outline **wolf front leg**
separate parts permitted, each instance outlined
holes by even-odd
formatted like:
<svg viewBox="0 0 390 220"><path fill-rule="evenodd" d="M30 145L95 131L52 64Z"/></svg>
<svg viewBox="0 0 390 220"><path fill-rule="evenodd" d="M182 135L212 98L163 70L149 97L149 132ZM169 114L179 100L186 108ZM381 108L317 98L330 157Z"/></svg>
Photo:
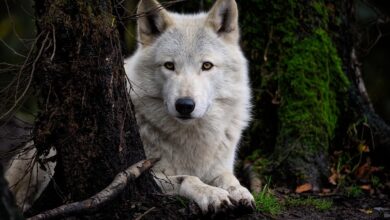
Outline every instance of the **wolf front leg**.
<svg viewBox="0 0 390 220"><path fill-rule="evenodd" d="M239 182L232 172L227 171L218 176L212 181L211 185L224 189L229 192L229 198L231 202L235 205L243 206L249 208L253 209L255 208L255 204L254 199L252 195L247 188L243 187Z"/></svg>
<svg viewBox="0 0 390 220"><path fill-rule="evenodd" d="M206 184L199 179L198 177L194 176L183 175L177 176L168 176L161 174L156 174L157 180L162 190L169 194L173 194L182 196L191 200L195 201L200 208L204 214L210 212L219 212L223 211L227 209L231 206L233 206L229 198L229 193L227 190Z"/></svg>

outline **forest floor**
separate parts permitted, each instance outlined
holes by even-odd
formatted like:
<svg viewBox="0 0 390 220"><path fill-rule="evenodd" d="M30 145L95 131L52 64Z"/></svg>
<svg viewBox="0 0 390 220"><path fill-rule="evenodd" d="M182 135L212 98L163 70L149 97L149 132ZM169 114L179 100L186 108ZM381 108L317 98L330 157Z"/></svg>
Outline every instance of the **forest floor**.
<svg viewBox="0 0 390 220"><path fill-rule="evenodd" d="M268 178L267 183L258 189L259 193L255 193L254 196L256 203L256 210L235 209L226 211L221 213L210 213L206 215L202 215L198 207L195 203L178 196L170 196L163 194L159 194L147 195L144 199L142 194L138 200L143 202L133 202L129 201L129 216L128 220L153 220L160 219L164 220L195 219L263 219L277 220L292 219L313 219L356 220L371 219L375 220L386 219L390 219L390 172L386 169L381 169L373 175L370 171L379 169L371 167L368 169L359 168L357 173L367 173L369 171L370 176L361 174L352 176L353 172L348 175L344 173L338 173L337 185L330 183L325 186L317 193L312 192L312 187L305 187L309 184L304 184L294 189L287 187L293 184L275 180L273 184ZM25 216L33 216L47 209L43 209L39 204L46 206L48 202L54 206L49 208L56 208L63 201L50 201L49 198L41 197L39 201ZM54 195L56 192L53 181L46 190L51 191L43 195ZM361 170L369 170L366 172ZM246 181L242 181L244 185Z"/></svg>
<svg viewBox="0 0 390 220"><path fill-rule="evenodd" d="M147 198L138 200L147 202L129 202L128 207L131 207L129 212L135 215L129 215L129 220L154 220L203 219L241 219L245 220L256 219L278 220L291 219L311 219L315 220L320 219L333 220L357 220L370 219L375 220L386 219L390 219L390 183L383 183L381 186L374 189L363 191L360 186L349 187L349 190L345 191L333 189L332 192L328 192L314 193L310 192L296 193L294 190L283 187L275 187L268 190L265 186L259 194L255 194L256 206L256 210L252 211L240 209L230 210L223 213L202 215L195 203L177 196L169 196L162 194L146 196ZM26 216L38 215L39 206L37 210L34 210ZM43 201L48 201L43 198ZM56 204L53 208L58 206Z"/></svg>
<svg viewBox="0 0 390 220"><path fill-rule="evenodd" d="M378 219L390 219L390 200L389 196L384 194L372 195L367 194L355 195L322 195L310 193L299 194L287 192L287 189L279 189L273 190L273 194L277 200L277 204L269 204L269 200L263 200L264 204L257 204L257 211L251 212L241 210L229 211L224 213L204 215L194 214L194 205L177 197L172 197L170 201L166 201L155 204L150 208L152 203L138 210L144 210L138 214L136 219L200 219L269 219L273 220L296 219L332 219L339 220L344 219L349 220ZM261 209L264 206L272 205L271 209ZM183 205L178 209L178 203Z"/></svg>
<svg viewBox="0 0 390 220"><path fill-rule="evenodd" d="M374 196L370 195L362 195L355 197L344 195L330 195L324 196L311 194L299 195L295 194L285 195L280 196L284 198L278 200L283 204L277 214L271 215L268 213L261 212L256 216L249 216L241 219L257 219L252 217L267 219L346 219L350 220L371 219L390 219L390 201L387 195Z"/></svg>
<svg viewBox="0 0 390 220"><path fill-rule="evenodd" d="M294 189L288 188L285 182L271 183L270 179L254 196L256 203L256 210L251 212L247 210L238 209L216 214L201 215L199 209L195 204L177 196L169 197L161 195L153 199L151 203L147 204L141 204L136 208L136 220L145 219L210 219L269 219L273 220L296 219L312 219L357 220L370 219L375 220L386 219L390 219L390 174L387 169L378 169L374 167L368 167L364 164L357 169L359 175L355 175L352 171L348 174L340 172L328 179L330 183L318 192L313 192L311 187L305 186L311 184L304 184ZM374 175L370 172L373 170L381 170ZM338 175L338 179L333 177Z"/></svg>

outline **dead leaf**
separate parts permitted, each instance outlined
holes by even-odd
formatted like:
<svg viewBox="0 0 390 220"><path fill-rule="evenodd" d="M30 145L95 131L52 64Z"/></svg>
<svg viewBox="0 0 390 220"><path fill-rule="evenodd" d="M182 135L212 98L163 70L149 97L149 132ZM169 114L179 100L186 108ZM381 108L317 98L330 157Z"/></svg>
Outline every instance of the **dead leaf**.
<svg viewBox="0 0 390 220"><path fill-rule="evenodd" d="M349 165L344 165L343 167L342 165L341 171L345 173L346 174L347 174L351 173L351 169Z"/></svg>
<svg viewBox="0 0 390 220"><path fill-rule="evenodd" d="M361 185L360 188L364 190L368 190L367 191L371 190L371 185L367 184L365 185Z"/></svg>
<svg viewBox="0 0 390 220"><path fill-rule="evenodd" d="M360 209L358 210L364 213L369 215L373 213L373 210L371 209Z"/></svg>
<svg viewBox="0 0 390 220"><path fill-rule="evenodd" d="M309 191L311 191L313 188L312 184L308 183L304 183L306 184L303 184L297 187L295 191L297 193L301 193Z"/></svg>
<svg viewBox="0 0 390 220"><path fill-rule="evenodd" d="M333 185L337 185L338 175L339 174L335 173L331 175L328 179L329 183L331 183Z"/></svg>
<svg viewBox="0 0 390 220"><path fill-rule="evenodd" d="M362 165L357 169L356 173L356 177L359 179L363 179L367 178L370 174L371 167L369 162L366 162L366 163Z"/></svg>
<svg viewBox="0 0 390 220"><path fill-rule="evenodd" d="M331 172L332 174L328 179L329 183L331 183L333 185L337 185L337 182L339 178L339 173L335 170L337 169L331 168Z"/></svg>
<svg viewBox="0 0 390 220"><path fill-rule="evenodd" d="M383 167L376 167L372 166L370 170L371 173L379 172L383 170Z"/></svg>
<svg viewBox="0 0 390 220"><path fill-rule="evenodd" d="M360 153L366 153L370 152L370 150L368 146L369 145L363 144L359 144L358 149Z"/></svg>

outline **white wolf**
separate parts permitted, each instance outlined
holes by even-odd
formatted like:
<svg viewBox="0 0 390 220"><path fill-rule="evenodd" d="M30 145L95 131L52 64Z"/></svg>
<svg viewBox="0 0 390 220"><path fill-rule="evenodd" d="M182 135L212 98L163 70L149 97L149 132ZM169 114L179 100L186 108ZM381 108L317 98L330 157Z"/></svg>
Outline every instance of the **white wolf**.
<svg viewBox="0 0 390 220"><path fill-rule="evenodd" d="M217 211L231 205L241 205L253 207L254 199L250 192L241 185L232 172L238 143L243 130L247 125L250 118L250 91L248 83L247 63L239 45L238 9L235 0L218 0L209 12L192 15L185 15L168 12L156 0L141 0L138 6L138 36L139 46L134 55L125 61L125 68L132 85L131 97L135 106L137 121L147 157L161 159L153 169L161 188L168 193L178 194L195 201L204 212Z"/></svg>

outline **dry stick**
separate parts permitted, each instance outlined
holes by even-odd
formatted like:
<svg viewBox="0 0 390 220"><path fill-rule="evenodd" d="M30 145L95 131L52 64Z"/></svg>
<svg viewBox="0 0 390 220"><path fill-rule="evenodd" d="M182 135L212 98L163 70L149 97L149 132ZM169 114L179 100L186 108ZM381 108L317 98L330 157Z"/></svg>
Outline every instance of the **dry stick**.
<svg viewBox="0 0 390 220"><path fill-rule="evenodd" d="M353 68L355 73L357 86L359 91L362 96L364 101L372 111L375 112L374 108L367 92L367 91L364 80L363 81L362 72L361 65L362 65L359 61L355 49L353 49L351 53L352 64L352 68Z"/></svg>
<svg viewBox="0 0 390 220"><path fill-rule="evenodd" d="M45 45L47 40L48 40L49 33L48 32L44 40L36 58L35 58L33 63L32 64L32 69L30 73L30 77L26 87L22 94L15 100L15 102L11 108L5 113L0 116L0 120L1 120L8 116L18 105L20 101L24 98L26 94L29 89L32 82L36 66L36 64L41 56ZM30 56L37 41L41 35L40 33L36 39L36 41L33 46L32 46L28 56L27 57L25 62L21 68L20 69L19 74L21 74L21 73L25 67Z"/></svg>
<svg viewBox="0 0 390 220"><path fill-rule="evenodd" d="M155 207L151 207L153 208L148 209L146 212L134 219L135 220L140 220L145 216L155 209Z"/></svg>
<svg viewBox="0 0 390 220"><path fill-rule="evenodd" d="M44 220L56 218L61 217L68 217L85 211L97 209L106 203L112 200L120 193L121 193L131 180L138 178L143 172L151 168L159 159L151 159L147 160L143 160L131 166L125 170L116 175L114 179L111 184L101 191L93 196L85 200L68 204L63 205L54 209L46 211L42 213L27 219L28 220Z"/></svg>
<svg viewBox="0 0 390 220"><path fill-rule="evenodd" d="M55 29L54 25L52 25L52 29L53 41L53 50L52 54L50 58L50 61L53 61L55 55L56 49L56 36Z"/></svg>

